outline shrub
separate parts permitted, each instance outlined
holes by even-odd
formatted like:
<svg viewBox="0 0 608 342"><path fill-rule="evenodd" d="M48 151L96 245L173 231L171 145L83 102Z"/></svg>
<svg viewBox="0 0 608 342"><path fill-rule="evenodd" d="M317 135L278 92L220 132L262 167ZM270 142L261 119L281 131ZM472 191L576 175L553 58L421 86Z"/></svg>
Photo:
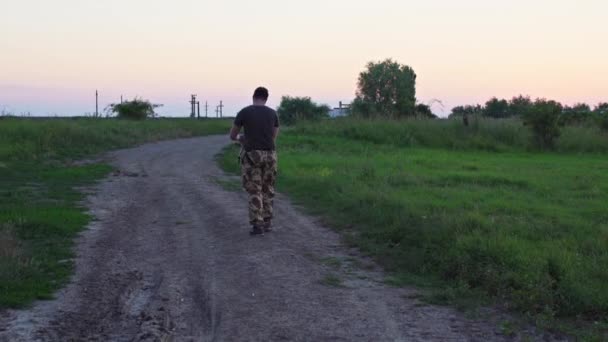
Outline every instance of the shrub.
<svg viewBox="0 0 608 342"><path fill-rule="evenodd" d="M154 109L163 105L159 104L153 104L146 100L136 98L131 101L127 101L117 104L112 104L107 107L109 111L116 114L118 118L138 120L142 120L147 118L156 116Z"/></svg>
<svg viewBox="0 0 608 342"><path fill-rule="evenodd" d="M277 112L282 123L289 125L295 124L298 120L317 120L328 117L328 115L330 108L326 105L320 105L312 101L310 97L297 97L283 96L280 104L277 110Z"/></svg>
<svg viewBox="0 0 608 342"><path fill-rule="evenodd" d="M558 123L562 108L561 104L551 100L537 99L524 116L524 125L530 126L532 130L534 142L536 146L542 149L550 149L554 148L556 139L560 136L560 131Z"/></svg>

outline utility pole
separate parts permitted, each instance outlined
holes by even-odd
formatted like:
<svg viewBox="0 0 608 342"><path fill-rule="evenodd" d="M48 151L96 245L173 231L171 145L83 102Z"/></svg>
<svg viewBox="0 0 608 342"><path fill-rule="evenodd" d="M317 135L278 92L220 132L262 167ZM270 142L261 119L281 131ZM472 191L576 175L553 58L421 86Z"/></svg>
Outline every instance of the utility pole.
<svg viewBox="0 0 608 342"><path fill-rule="evenodd" d="M197 106L197 119L200 119L200 102L198 101L196 102Z"/></svg>
<svg viewBox="0 0 608 342"><path fill-rule="evenodd" d="M216 118L220 117L219 116L219 106L216 106L215 112L216 114Z"/></svg>
<svg viewBox="0 0 608 342"><path fill-rule="evenodd" d="M95 94L96 100L96 104L95 117L99 117L98 106L98 93L97 89Z"/></svg>
<svg viewBox="0 0 608 342"><path fill-rule="evenodd" d="M120 101L121 105L123 102L123 96L121 93Z"/></svg>
<svg viewBox="0 0 608 342"><path fill-rule="evenodd" d="M206 100L205 105L205 118L209 117L208 116L208 103Z"/></svg>
<svg viewBox="0 0 608 342"><path fill-rule="evenodd" d="M196 112L195 113L196 107L196 96L197 95L193 94L191 96L191 102L190 100L191 107L191 111L190 116L191 118L195 118Z"/></svg>
<svg viewBox="0 0 608 342"><path fill-rule="evenodd" d="M220 101L219 110L219 114L221 119L223 116L223 110L224 104L223 106L223 101Z"/></svg>

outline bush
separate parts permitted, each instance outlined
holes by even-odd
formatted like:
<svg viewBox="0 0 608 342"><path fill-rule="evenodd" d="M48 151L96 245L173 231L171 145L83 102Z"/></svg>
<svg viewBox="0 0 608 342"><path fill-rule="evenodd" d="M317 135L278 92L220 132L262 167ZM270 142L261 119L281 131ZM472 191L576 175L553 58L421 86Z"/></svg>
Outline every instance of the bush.
<svg viewBox="0 0 608 342"><path fill-rule="evenodd" d="M158 104L153 104L146 100L135 98L134 100L130 101L123 102L118 104L113 104L109 105L109 111L116 114L118 118L137 120L142 120L147 118L156 116L154 109L163 105Z"/></svg>
<svg viewBox="0 0 608 342"><path fill-rule="evenodd" d="M326 105L320 105L312 101L310 97L297 97L283 96L280 104L277 110L277 112L282 123L288 125L292 125L301 120L318 120L323 118L327 118L330 108Z"/></svg>
<svg viewBox="0 0 608 342"><path fill-rule="evenodd" d="M532 130L534 142L536 146L542 149L553 149L555 146L555 140L560 136L560 131L558 123L562 109L561 104L551 100L537 99L524 116L524 125L530 126Z"/></svg>

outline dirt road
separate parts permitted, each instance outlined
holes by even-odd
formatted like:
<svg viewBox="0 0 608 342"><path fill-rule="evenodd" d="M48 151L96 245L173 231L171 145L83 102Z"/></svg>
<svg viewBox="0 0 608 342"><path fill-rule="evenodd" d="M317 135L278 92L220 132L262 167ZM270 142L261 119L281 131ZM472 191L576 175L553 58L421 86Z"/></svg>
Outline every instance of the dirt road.
<svg viewBox="0 0 608 342"><path fill-rule="evenodd" d="M505 340L496 321L466 319L464 315L448 308L423 305L413 298L414 290L390 288L382 283L383 275L371 262L344 246L337 235L294 208L285 197L279 196L276 205L276 230L263 237L249 237L248 232L245 193L227 190L218 183L236 180L224 175L215 164L214 156L227 142L227 138L216 136L156 143L111 153L108 157L119 171L95 187L86 204L96 219L78 240L76 273L70 285L58 293L57 300L37 303L31 310L4 312L0 314L0 340L13 341L357 341Z"/></svg>

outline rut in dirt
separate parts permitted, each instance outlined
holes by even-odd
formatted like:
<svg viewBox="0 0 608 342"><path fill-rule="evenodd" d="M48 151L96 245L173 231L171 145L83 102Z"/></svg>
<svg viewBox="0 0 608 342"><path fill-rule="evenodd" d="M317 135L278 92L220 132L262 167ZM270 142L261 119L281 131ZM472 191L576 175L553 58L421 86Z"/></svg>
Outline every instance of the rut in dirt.
<svg viewBox="0 0 608 342"><path fill-rule="evenodd" d="M0 321L0 340L13 341L362 341L416 341L475 340L482 341L512 339L501 334L496 320L480 319L472 320L449 308L422 305L415 298L416 290L391 288L383 284L383 274L370 260L342 244L338 235L297 210L284 196L278 195L274 231L260 238L248 235L246 194L225 190L219 183L239 181L224 174L215 164L214 157L229 141L224 135L156 143L110 153L108 158L118 171L99 184L86 203L96 219L78 241L75 277L70 285L58 293L57 300L37 303L32 310L3 312Z"/></svg>

